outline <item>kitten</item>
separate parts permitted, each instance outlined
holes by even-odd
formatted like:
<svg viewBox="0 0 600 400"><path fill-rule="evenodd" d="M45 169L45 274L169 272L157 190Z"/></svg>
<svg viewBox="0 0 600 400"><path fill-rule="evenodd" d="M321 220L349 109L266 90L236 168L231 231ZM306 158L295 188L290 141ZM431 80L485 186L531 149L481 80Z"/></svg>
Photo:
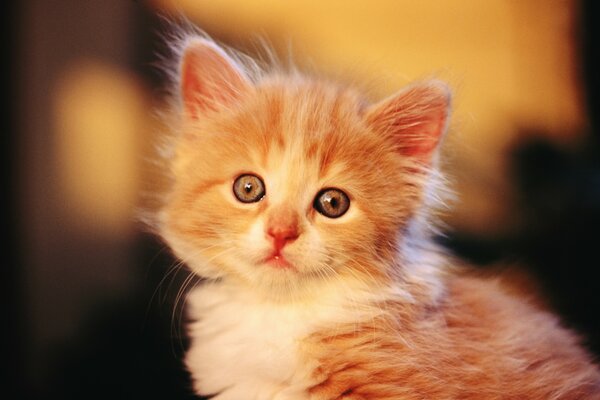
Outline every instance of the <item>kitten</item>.
<svg viewBox="0 0 600 400"><path fill-rule="evenodd" d="M191 346L185 361L192 376L195 393L220 400L277 399L600 399L600 374L573 334L561 327L555 317L513 296L496 280L475 277L461 270L454 260L432 242L432 213L439 204L441 180L437 171L438 148L447 128L450 111L450 92L446 85L437 81L419 83L373 105L353 89L297 73L263 72L247 57L227 51L206 38L191 35L182 42L177 74L179 104L173 112L173 152L168 160L173 181L159 216L159 232L175 253L204 283L190 292L188 299Z"/></svg>

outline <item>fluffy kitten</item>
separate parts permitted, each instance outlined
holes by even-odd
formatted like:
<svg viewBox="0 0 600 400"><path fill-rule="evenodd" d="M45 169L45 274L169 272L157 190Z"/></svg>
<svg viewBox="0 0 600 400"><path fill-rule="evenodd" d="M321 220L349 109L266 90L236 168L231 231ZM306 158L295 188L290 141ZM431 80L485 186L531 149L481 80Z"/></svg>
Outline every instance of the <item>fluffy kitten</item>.
<svg viewBox="0 0 600 400"><path fill-rule="evenodd" d="M430 215L438 201L437 149L448 125L450 94L443 82L431 81L417 84L372 105L355 90L297 73L262 72L247 58L225 50L205 38L191 35L182 42L177 74L179 103L173 115L173 153L168 161L174 181L159 216L159 232L183 263L207 281L188 295L191 347L185 359L197 393L221 400L280 399L600 399L600 374L571 332L561 328L556 318L509 294L497 280L472 277L453 265L453 261L432 243Z"/></svg>

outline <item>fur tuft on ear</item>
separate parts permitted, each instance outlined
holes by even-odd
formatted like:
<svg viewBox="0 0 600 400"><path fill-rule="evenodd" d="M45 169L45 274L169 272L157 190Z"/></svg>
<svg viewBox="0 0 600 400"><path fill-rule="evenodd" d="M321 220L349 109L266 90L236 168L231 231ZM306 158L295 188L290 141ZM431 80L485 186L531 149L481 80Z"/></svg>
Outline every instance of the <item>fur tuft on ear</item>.
<svg viewBox="0 0 600 400"><path fill-rule="evenodd" d="M433 80L411 86L392 96L380 102L369 107L366 112L366 120L374 129L382 134L389 135L396 145L398 150L402 155L414 158L417 162L427 165L431 164L439 144L445 133L450 112L451 93L447 85L441 81Z"/></svg>
<svg viewBox="0 0 600 400"><path fill-rule="evenodd" d="M204 38L193 38L184 48L180 69L180 91L186 115L192 118L196 118L204 112L217 109L221 106L229 105L251 88L251 84L240 66L226 54L226 52L214 43Z"/></svg>

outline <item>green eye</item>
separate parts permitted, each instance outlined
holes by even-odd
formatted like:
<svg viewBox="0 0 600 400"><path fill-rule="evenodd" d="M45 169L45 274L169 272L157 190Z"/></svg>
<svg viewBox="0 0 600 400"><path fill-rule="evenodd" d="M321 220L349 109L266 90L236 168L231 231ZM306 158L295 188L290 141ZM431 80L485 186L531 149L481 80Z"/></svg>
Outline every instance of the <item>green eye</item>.
<svg viewBox="0 0 600 400"><path fill-rule="evenodd" d="M342 191L335 188L328 188L320 191L315 198L313 206L318 212L327 217L332 218L338 218L345 214L349 208L350 204L350 198Z"/></svg>
<svg viewBox="0 0 600 400"><path fill-rule="evenodd" d="M260 201L266 194L264 182L258 176L251 174L244 174L236 178L233 185L233 190L234 194L239 201L243 203L251 203Z"/></svg>

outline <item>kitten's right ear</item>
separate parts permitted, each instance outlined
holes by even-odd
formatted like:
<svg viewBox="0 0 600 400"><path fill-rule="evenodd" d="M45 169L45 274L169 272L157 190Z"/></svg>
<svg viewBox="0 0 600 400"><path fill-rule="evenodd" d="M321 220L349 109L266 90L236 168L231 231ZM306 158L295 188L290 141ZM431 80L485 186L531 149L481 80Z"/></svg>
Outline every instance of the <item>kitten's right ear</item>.
<svg viewBox="0 0 600 400"><path fill-rule="evenodd" d="M219 47L209 40L198 38L190 41L184 49L180 69L180 91L186 115L194 119L199 117L204 112L217 109L221 106L229 105L241 96L251 88L251 83L237 63L232 59Z"/></svg>

